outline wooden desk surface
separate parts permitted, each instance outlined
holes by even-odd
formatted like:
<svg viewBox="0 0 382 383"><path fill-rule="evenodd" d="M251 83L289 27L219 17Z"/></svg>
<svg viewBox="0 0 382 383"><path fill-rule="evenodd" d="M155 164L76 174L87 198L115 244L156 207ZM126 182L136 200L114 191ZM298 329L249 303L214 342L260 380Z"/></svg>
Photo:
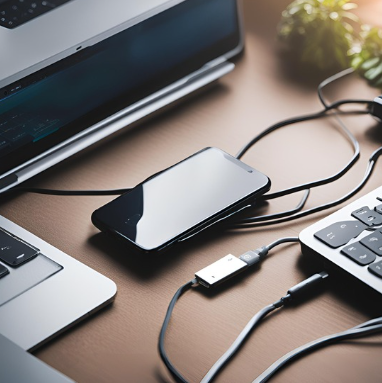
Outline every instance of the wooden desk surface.
<svg viewBox="0 0 382 383"><path fill-rule="evenodd" d="M192 278L195 272L229 253L240 254L284 236L297 235L301 229L321 218L327 213L270 228L225 232L207 235L157 259L146 262L98 232L89 221L92 211L111 199L107 197L59 197L25 194L3 201L0 206L0 213L86 264L114 280L119 288L114 304L49 343L36 353L39 358L79 382L167 382L171 380L158 355L157 342L159 331L170 299L179 286ZM127 187L207 146L216 146L234 154L251 137L276 121L320 109L314 88L319 80L300 73L291 73L279 53L275 32L280 13L290 0L248 0L243 3L246 22L246 51L235 71L223 79L212 89L136 128L127 130L47 171L28 183L35 186L68 189L94 189ZM169 357L190 382L197 382L228 347L254 313L280 297L290 287L306 277L310 268L297 245L278 247L258 269L212 294L189 292L179 301L170 325L166 342ZM333 280L324 292L305 304L273 315L260 326L234 359L217 378L215 382L250 382L279 357L297 346L327 334L343 330L382 313L373 301L362 293L355 297L351 286L341 286ZM275 190L331 174L338 170L351 155L351 149L338 131L335 121L319 121L286 128L259 143L243 160L270 176ZM380 362L382 335L359 341L337 345L312 354L284 370L274 378L275 382L381 382ZM358 183L365 169L368 155L382 144L382 131L369 116L346 118L349 126L361 143L362 157L353 170L337 183L313 191L308 207L340 196ZM378 94L354 76L331 88L330 99L349 97L373 97ZM381 0L361 0L360 14L364 18L381 26ZM297 203L301 195L274 201L260 213L285 209ZM359 196L381 185L382 161L377 167L371 180Z"/></svg>

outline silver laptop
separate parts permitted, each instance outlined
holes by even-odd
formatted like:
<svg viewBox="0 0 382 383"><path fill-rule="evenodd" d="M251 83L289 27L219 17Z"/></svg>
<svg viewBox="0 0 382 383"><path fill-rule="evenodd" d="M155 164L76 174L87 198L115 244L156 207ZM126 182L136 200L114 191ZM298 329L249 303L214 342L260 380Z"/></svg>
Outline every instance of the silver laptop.
<svg viewBox="0 0 382 383"><path fill-rule="evenodd" d="M0 0L0 170L0 193L8 190L97 141L214 81L232 70L235 65L227 61L242 51L242 34L237 0L49 0L45 1L23 0ZM97 309L112 301L116 293L116 287L114 283L0 215L0 353L9 340L18 346L14 350L32 350Z"/></svg>
<svg viewBox="0 0 382 383"><path fill-rule="evenodd" d="M0 192L7 190L97 141L216 80L233 69L234 65L227 60L239 54L243 47L237 0L147 0L143 1L121 0L54 0L48 1L18 0L0 0L0 50L7 53L0 56ZM29 17L29 3L37 4L34 12L45 12L34 18ZM61 5L48 9L40 4L52 4L56 1ZM27 15L10 22L19 11Z"/></svg>

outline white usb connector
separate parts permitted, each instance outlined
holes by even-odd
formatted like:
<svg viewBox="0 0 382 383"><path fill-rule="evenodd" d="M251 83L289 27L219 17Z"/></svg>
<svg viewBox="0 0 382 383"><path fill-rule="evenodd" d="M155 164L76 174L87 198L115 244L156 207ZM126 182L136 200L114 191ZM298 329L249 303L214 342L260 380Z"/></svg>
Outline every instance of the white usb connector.
<svg viewBox="0 0 382 383"><path fill-rule="evenodd" d="M230 278L243 270L248 267L248 264L235 256L230 254L199 271L195 275L197 282L201 285L207 288L213 287L222 282Z"/></svg>

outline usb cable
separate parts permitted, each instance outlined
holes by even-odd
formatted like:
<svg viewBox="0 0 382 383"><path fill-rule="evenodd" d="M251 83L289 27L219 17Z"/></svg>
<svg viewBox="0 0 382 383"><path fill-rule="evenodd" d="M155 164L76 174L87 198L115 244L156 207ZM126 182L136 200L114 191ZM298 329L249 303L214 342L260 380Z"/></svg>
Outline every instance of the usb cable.
<svg viewBox="0 0 382 383"><path fill-rule="evenodd" d="M264 259L270 250L281 244L290 242L294 243L299 241L297 237L287 237L278 240L266 246L246 252L238 258L230 254L195 274L195 278L179 288L170 302L159 336L159 352L162 360L176 382L189 383L171 362L167 355L164 344L167 328L176 303L182 294L194 287L199 285L206 288L211 288L223 282ZM216 362L202 379L200 383L210 383L238 350L251 333L268 314L287 305L291 302L296 302L314 287L318 285L328 277L327 272L323 271L315 274L289 289L286 295L262 309L253 316L228 349ZM252 382L255 383L264 383L285 366L300 357L310 352L342 340L358 338L376 333L382 332L382 316L369 321L339 333L326 336L308 343L286 354L277 361Z"/></svg>
<svg viewBox="0 0 382 383"><path fill-rule="evenodd" d="M201 285L207 288L213 287L229 279L248 268L257 264L262 261L273 248L285 243L298 243L299 241L298 237L285 237L277 240L268 245L258 248L254 250L250 250L243 254L238 258L231 254L226 256L205 268L195 273L196 282Z"/></svg>
<svg viewBox="0 0 382 383"><path fill-rule="evenodd" d="M185 284L179 288L173 297L169 305L161 330L159 338L159 353L164 363L171 374L177 382L186 383L188 382L177 370L168 357L164 346L165 336L167 329L174 307L180 296L193 287L200 285L206 288L211 288L225 281L248 268L257 264L264 259L268 252L277 246L286 243L298 243L298 237L286 237L273 242L270 244L247 252L243 254L238 258L230 254L196 273L195 278ZM325 272L314 275L295 286L289 289L286 295L277 301L261 310L251 319L235 341L223 356L219 359L202 380L203 383L211 381L232 356L234 355L250 333L264 317L273 311L282 307L293 300L297 299L308 289L325 279L329 275Z"/></svg>
<svg viewBox="0 0 382 383"><path fill-rule="evenodd" d="M274 310L282 308L290 302L300 298L301 296L305 295L308 290L315 286L328 277L326 271L313 275L307 279L289 289L286 295L282 297L277 301L265 307L256 314L255 314L229 348L218 360L211 368L201 381L201 383L210 383L212 380L222 368L233 356L238 350L250 334L259 323L263 319Z"/></svg>

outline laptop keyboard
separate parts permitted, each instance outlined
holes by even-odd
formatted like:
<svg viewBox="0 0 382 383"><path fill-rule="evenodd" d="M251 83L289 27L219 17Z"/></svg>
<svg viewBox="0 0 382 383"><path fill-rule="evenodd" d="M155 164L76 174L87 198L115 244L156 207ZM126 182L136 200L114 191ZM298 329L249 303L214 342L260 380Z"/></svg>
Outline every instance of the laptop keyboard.
<svg viewBox="0 0 382 383"><path fill-rule="evenodd" d="M38 249L19 238L0 228L0 306L30 289L51 276L62 270L61 266L44 255Z"/></svg>
<svg viewBox="0 0 382 383"><path fill-rule="evenodd" d="M54 9L59 6L72 0L51 0L47 1L27 0L9 0L4 2L0 2L0 26L10 29L15 28L33 19Z"/></svg>

